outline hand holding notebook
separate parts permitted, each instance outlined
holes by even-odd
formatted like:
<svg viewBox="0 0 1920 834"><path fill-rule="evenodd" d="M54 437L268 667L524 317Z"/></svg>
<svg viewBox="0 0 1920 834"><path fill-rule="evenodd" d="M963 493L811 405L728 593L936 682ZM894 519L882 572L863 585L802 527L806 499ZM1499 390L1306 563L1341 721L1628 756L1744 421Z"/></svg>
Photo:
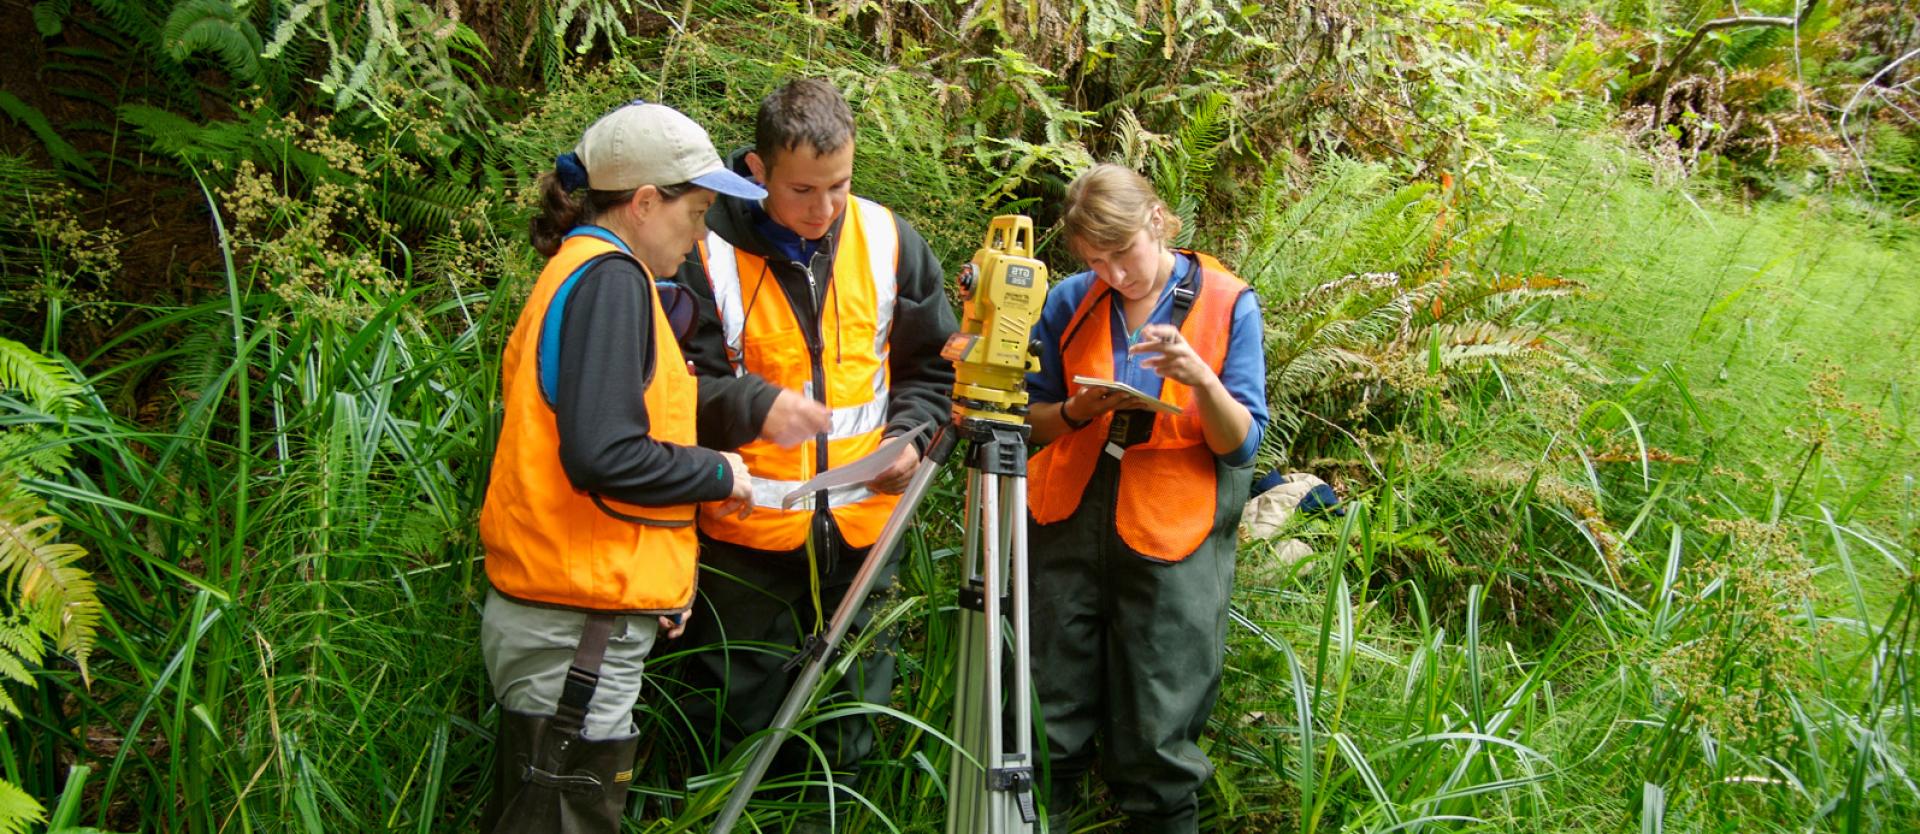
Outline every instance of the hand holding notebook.
<svg viewBox="0 0 1920 834"><path fill-rule="evenodd" d="M1131 400L1153 411L1178 416L1184 412L1181 408L1123 383L1117 381L1082 375L1076 375L1072 381L1078 385L1114 391L1127 396Z"/></svg>

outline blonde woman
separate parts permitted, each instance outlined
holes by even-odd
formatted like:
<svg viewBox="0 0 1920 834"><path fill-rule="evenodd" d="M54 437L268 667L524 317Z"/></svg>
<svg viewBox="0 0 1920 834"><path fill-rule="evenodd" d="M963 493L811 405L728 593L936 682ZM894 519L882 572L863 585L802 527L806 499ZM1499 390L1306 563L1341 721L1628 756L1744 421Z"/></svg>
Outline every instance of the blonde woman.
<svg viewBox="0 0 1920 834"><path fill-rule="evenodd" d="M1198 791L1212 771L1198 741L1218 694L1234 566L1235 530L1248 493L1253 458L1268 419L1259 306L1251 289L1210 255L1171 246L1181 223L1143 177L1121 166L1103 163L1076 179L1068 189L1062 224L1066 246L1089 267L1051 289L1034 335L1040 344L1041 370L1030 375L1032 441L1045 446L1032 458L1029 478L1047 488L1030 491L1033 615L1033 666L1050 761L1049 814L1054 832L1066 831L1080 780L1097 760L1113 801L1136 832L1197 832ZM1182 408L1179 416L1153 412L1122 393L1073 383L1081 375L1123 382Z"/></svg>

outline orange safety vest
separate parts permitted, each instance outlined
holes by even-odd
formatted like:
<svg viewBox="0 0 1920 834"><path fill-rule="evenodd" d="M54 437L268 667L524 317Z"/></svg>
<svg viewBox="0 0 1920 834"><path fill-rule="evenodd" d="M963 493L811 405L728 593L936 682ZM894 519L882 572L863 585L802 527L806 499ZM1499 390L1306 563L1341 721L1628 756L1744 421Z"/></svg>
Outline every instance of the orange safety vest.
<svg viewBox="0 0 1920 834"><path fill-rule="evenodd" d="M831 408L831 430L825 437L824 468L819 436L787 449L759 439L738 449L752 477L755 510L744 520L703 508L700 529L717 539L761 551L788 551L804 545L819 496L811 495L790 509L782 509L783 499L821 471L854 461L875 450L883 441L889 402L889 338L897 291L898 232L892 213L878 203L852 197L840 228L833 269L818 320L819 344L810 346L797 314L764 257L738 249L712 232L700 250L724 329L728 355L737 376L753 372L775 386L801 392ZM873 545L899 497L873 493L862 484L828 491L826 505L847 543L855 548Z"/></svg>
<svg viewBox="0 0 1920 834"><path fill-rule="evenodd" d="M1205 442L1202 422L1190 387L1165 378L1160 398L1183 409L1182 415L1156 414L1150 439L1125 449L1121 457L1116 517L1120 538L1135 552L1160 561L1178 562L1197 550L1211 531L1217 503L1215 456ZM1051 442L1031 458L1029 478L1038 488L1028 490L1028 504L1036 524L1050 524L1066 520L1077 510L1101 455L1106 453L1111 411ZM1180 333L1217 375L1223 367L1229 343L1233 306L1246 285L1210 255L1189 252L1197 261L1202 285ZM1096 282L1077 308L1067 330L1069 342L1062 346L1063 373L1067 379L1080 375L1114 379L1110 306L1115 295L1105 282Z"/></svg>
<svg viewBox="0 0 1920 834"><path fill-rule="evenodd" d="M582 227L567 237L539 276L502 356L505 413L480 521L488 578L499 593L524 602L620 613L672 613L689 607L694 593L698 544L693 503L653 508L625 503L575 489L561 466L555 415L549 398L556 380L542 378L540 352L556 356L564 298L597 258L630 254L618 238L598 227ZM667 443L690 446L696 442L697 387L650 281L655 362L644 396L652 438Z"/></svg>

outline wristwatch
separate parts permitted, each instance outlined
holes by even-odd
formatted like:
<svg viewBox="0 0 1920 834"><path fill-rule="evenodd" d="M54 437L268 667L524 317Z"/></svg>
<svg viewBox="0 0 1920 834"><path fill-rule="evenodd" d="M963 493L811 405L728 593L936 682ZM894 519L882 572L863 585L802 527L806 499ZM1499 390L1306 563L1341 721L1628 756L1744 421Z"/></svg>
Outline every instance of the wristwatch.
<svg viewBox="0 0 1920 834"><path fill-rule="evenodd" d="M1070 416L1067 407L1067 401L1062 401L1059 405L1059 415L1062 420L1071 430L1077 430L1085 427L1091 423L1091 419L1081 420L1076 420Z"/></svg>

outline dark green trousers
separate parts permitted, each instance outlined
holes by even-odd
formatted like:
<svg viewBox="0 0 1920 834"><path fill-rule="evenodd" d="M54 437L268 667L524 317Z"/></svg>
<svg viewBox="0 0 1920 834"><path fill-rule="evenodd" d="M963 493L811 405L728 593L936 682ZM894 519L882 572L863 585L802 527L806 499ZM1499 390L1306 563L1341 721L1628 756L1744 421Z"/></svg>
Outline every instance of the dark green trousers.
<svg viewBox="0 0 1920 834"><path fill-rule="evenodd" d="M767 553L702 538L702 569L693 618L683 639L692 653L668 672L693 691L679 703L696 738L716 760L734 749L746 736L768 727L800 670L784 668L814 629L815 612L806 553ZM884 704L889 701L894 672L891 635L882 635L874 647L864 651L827 697L829 702L859 701ZM822 749L838 781L846 781L874 744L874 725L869 716L852 716L814 725L806 732ZM836 608L869 551L837 543L836 553L821 554L823 622L829 627ZM820 771L818 759L806 743L791 739L784 744L771 775ZM886 565L841 649L851 646L866 628L879 597L892 582L898 555Z"/></svg>
<svg viewBox="0 0 1920 834"><path fill-rule="evenodd" d="M1079 781L1097 761L1116 808L1128 816L1131 832L1197 832L1198 792L1213 770L1198 742L1218 695L1223 664L1238 522L1251 479L1251 467L1216 466L1218 500L1212 533L1195 553L1175 563L1155 561L1131 551L1118 536L1115 509L1120 462L1104 454L1075 514L1062 522L1044 526L1030 523L1034 682L1046 733L1045 753L1050 761L1049 816L1057 833L1074 808Z"/></svg>

